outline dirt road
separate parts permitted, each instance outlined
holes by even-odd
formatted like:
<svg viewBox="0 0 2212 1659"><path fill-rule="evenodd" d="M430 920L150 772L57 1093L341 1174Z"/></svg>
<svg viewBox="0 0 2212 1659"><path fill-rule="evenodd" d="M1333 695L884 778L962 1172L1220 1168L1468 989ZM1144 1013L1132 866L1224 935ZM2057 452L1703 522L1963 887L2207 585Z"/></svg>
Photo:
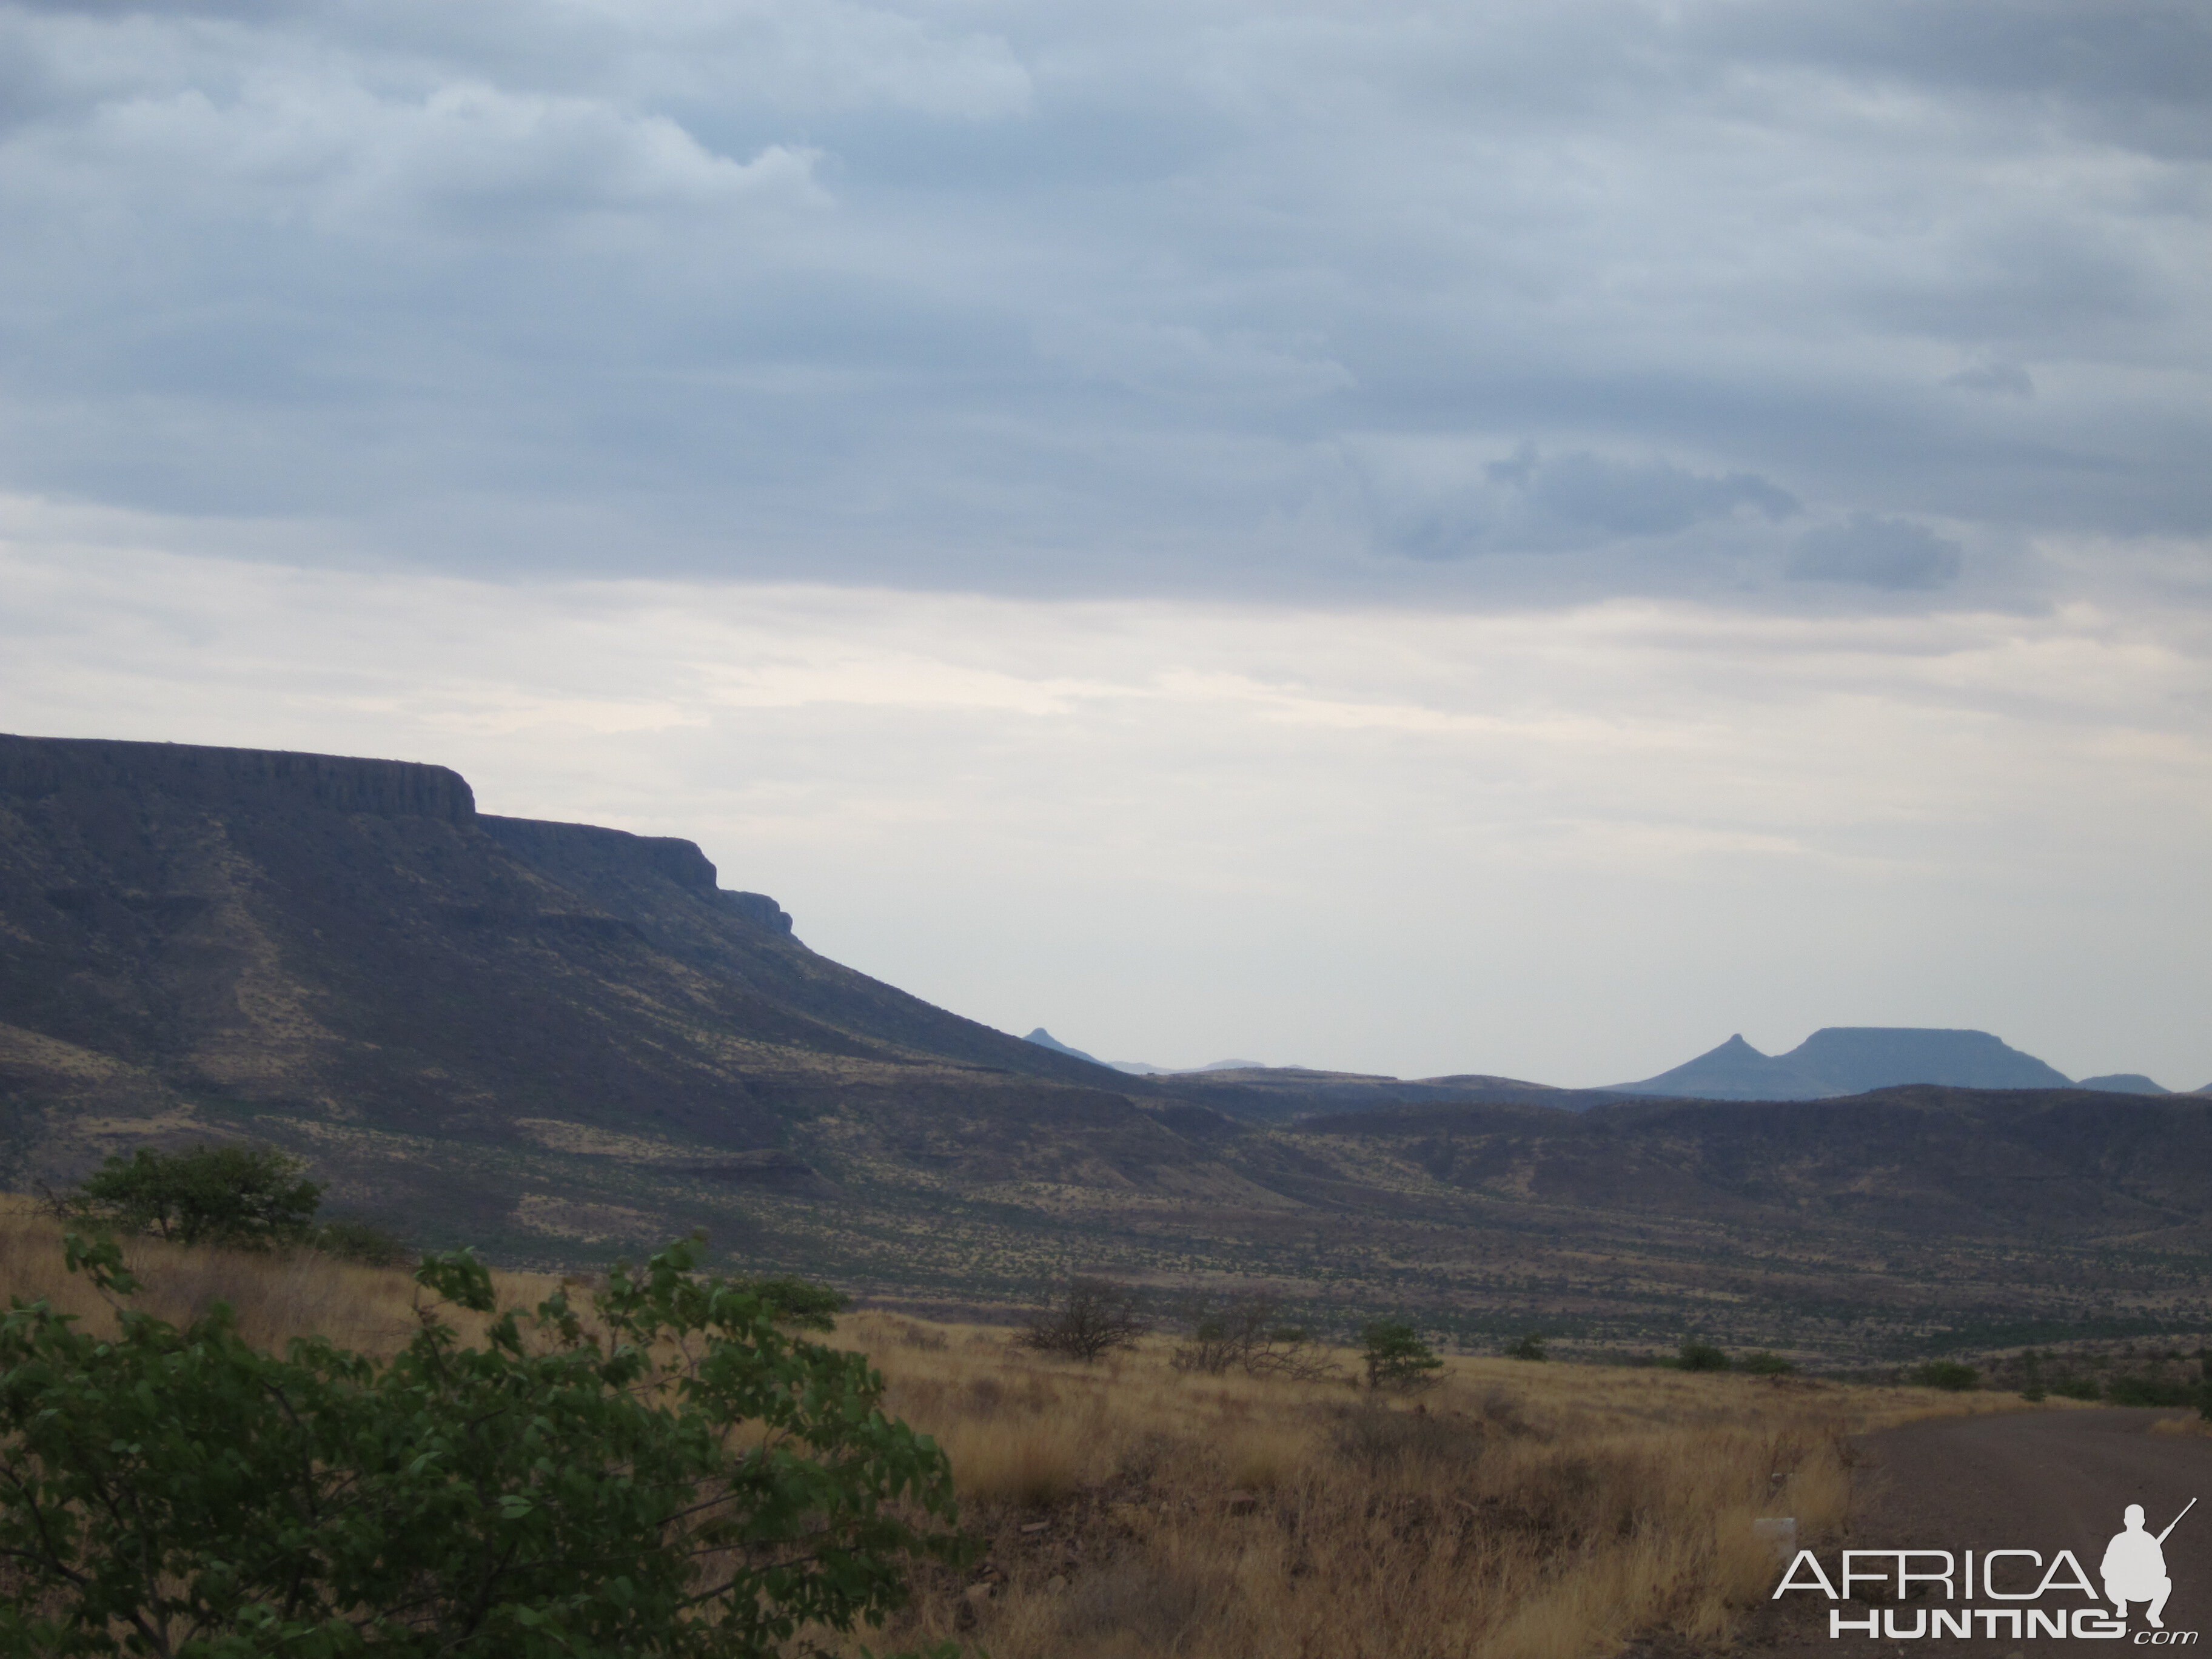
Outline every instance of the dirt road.
<svg viewBox="0 0 2212 1659"><path fill-rule="evenodd" d="M1980 1623L1969 1640L1947 1635L1908 1641L1829 1632L1831 1609L1856 1622L1884 1607L1895 1612L1900 1633L1913 1628L1922 1608L2085 1607L2090 1597L2056 1590L2034 1601L2011 1603L1981 1594L1947 1600L1942 1586L1918 1586L1911 1601L1863 1583L1850 1601L1832 1601L1820 1594L1787 1594L1753 1618L1741 1650L1766 1659L1930 1652L1972 1656L2148 1652L2171 1644L2212 1650L2212 1438L2151 1436L2148 1425L2175 1412L2106 1409L2043 1411L1919 1423L1866 1437L1857 1443L1865 1457L1846 1547L1856 1549L1974 1550L1978 1565L1990 1548L2037 1550L2046 1565L2069 1549L2096 1589L2107 1541L2122 1528L2126 1505L2142 1504L2152 1534L2166 1528L2192 1497L2201 1500L2167 1536L2163 1553L2173 1591L2162 1615L2168 1636L2160 1641L2136 1602L2121 1638L1985 1638ZM2000 1586L2033 1588L2040 1575L2025 1559L2013 1558L2001 1569ZM1838 1573L1836 1547L1818 1552L1831 1577ZM2179 1642L2180 1632L2202 1632L2191 1642Z"/></svg>

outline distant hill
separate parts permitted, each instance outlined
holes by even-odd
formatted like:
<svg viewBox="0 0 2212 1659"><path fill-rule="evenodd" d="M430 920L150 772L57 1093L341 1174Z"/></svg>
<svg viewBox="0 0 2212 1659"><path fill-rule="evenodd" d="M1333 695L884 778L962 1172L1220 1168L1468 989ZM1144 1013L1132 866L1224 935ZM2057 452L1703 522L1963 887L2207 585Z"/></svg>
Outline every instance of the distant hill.
<svg viewBox="0 0 2212 1659"><path fill-rule="evenodd" d="M2142 1073L2115 1073L2081 1079L2075 1086L2086 1089L2119 1093L2150 1095L2166 1095L2172 1092Z"/></svg>
<svg viewBox="0 0 2212 1659"><path fill-rule="evenodd" d="M1653 1078L1611 1086L1609 1092L1644 1096L1779 1101L1826 1098L1912 1084L2005 1090L2073 1087L2066 1075L1986 1032L1925 1028L1824 1028L1784 1054L1768 1057L1736 1036L1711 1051Z"/></svg>

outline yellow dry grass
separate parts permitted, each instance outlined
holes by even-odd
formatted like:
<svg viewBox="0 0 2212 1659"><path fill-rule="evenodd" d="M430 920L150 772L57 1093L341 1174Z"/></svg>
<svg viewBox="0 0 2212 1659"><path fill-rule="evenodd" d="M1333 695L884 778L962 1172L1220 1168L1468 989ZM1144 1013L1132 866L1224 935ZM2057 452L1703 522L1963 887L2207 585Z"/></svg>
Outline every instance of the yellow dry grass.
<svg viewBox="0 0 2212 1659"><path fill-rule="evenodd" d="M925 1570L912 1607L867 1642L878 1651L949 1636L1000 1659L1592 1659L1648 1630L1714 1641L1771 1585L1776 1559L1755 1519L1792 1516L1805 1545L1833 1534L1849 1509L1850 1434L1929 1415L2021 1408L2012 1397L1460 1358L1419 1396L1371 1398L1345 1383L1184 1375L1169 1366L1164 1341L1085 1367L1012 1348L1005 1332L863 1312L842 1320L836 1343L868 1352L887 1377L886 1409L934 1436L951 1457L968 1525L988 1549L968 1571ZM138 1304L176 1322L229 1300L248 1338L270 1346L312 1331L368 1352L392 1352L415 1327L408 1276L319 1259L179 1249L141 1239L127 1253L147 1288ZM33 1206L0 1204L0 1289L104 1320L105 1308L60 1266L59 1227ZM549 1277L500 1274L503 1300L535 1302L558 1282Z"/></svg>
<svg viewBox="0 0 2212 1659"><path fill-rule="evenodd" d="M2148 1432L2153 1435L2166 1437L2212 1437L2212 1422L2201 1416L2163 1418L2148 1425Z"/></svg>
<svg viewBox="0 0 2212 1659"><path fill-rule="evenodd" d="M1789 1516L1807 1544L1835 1532L1850 1505L1850 1434L1929 1415L2021 1408L2010 1396L1838 1387L1735 1376L1452 1358L1437 1385L1412 1398L1375 1398L1339 1383L1177 1374L1162 1343L1087 1367L1012 1348L1003 1332L863 1313L842 1321L838 1342L867 1351L887 1376L887 1408L933 1435L950 1454L969 1525L990 1542L987 1560L963 1575L934 1578L890 1637L895 1644L950 1636L981 1645L996 1659L1134 1659L1140 1655L1389 1659L1450 1654L1498 1659L1585 1659L1651 1629L1712 1641L1771 1585L1776 1557L1753 1521Z"/></svg>

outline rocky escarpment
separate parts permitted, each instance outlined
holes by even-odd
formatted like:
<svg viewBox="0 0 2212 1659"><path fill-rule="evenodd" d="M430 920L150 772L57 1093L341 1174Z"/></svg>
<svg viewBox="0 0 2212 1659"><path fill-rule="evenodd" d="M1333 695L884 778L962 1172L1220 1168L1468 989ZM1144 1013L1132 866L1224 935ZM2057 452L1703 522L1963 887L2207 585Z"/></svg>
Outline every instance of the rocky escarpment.
<svg viewBox="0 0 2212 1659"><path fill-rule="evenodd" d="M846 1098L896 1103L1019 1086L1029 1115L1094 1094L1097 1071L950 1013L814 954L771 898L720 889L714 867L690 842L477 814L466 781L435 765L179 745L3 738L0 753L0 1123L17 1178L70 1172L115 1142L199 1133L218 1118L313 1146L326 1162L378 1135L451 1146L528 1146L562 1124L585 1133L651 1135L698 1149L768 1147ZM386 1166L377 1182L438 1179L418 1151Z"/></svg>

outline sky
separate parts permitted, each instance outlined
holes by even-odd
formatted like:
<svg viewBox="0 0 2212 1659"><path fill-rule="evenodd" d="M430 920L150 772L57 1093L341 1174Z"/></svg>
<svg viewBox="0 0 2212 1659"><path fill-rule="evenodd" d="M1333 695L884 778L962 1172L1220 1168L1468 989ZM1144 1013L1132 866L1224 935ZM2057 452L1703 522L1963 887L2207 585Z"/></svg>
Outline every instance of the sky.
<svg viewBox="0 0 2212 1659"><path fill-rule="evenodd" d="M1828 1024L1985 1028L2075 1075L2140 1070L2177 1089L2212 1083L2212 14L2194 0L1505 0L1474 5L933 0L174 0L0 4L0 730L388 755L457 767L487 809L696 839L732 885L774 894L813 948L988 1024L1158 1065L1238 1057L1411 1076L1479 1072L1584 1085L1647 1076L1737 1033L1772 1052Z"/></svg>

